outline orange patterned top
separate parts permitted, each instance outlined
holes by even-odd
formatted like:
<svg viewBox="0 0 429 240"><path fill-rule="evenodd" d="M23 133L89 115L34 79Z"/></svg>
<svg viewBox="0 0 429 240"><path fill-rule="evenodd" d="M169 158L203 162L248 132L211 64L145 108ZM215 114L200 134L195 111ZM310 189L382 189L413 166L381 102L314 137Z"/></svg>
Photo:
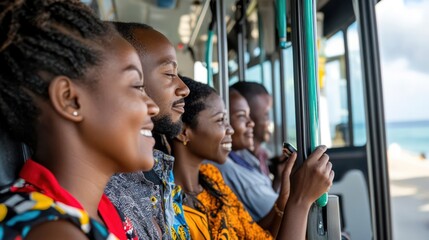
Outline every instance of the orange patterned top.
<svg viewBox="0 0 429 240"><path fill-rule="evenodd" d="M224 195L221 199L211 195L205 188L197 197L204 207L208 218L211 235L214 240L221 239L226 239L230 240L235 239L273 239L269 232L264 230L255 222L234 193L232 191L225 183L221 174L215 166L208 164L203 164L200 169L200 173L206 176L216 190Z"/></svg>

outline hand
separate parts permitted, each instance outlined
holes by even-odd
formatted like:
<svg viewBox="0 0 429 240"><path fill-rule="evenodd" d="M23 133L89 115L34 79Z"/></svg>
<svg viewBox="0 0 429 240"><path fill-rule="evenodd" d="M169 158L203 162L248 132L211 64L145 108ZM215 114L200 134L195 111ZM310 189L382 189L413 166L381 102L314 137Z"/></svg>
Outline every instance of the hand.
<svg viewBox="0 0 429 240"><path fill-rule="evenodd" d="M303 164L291 177L291 183L290 198L301 203L310 205L320 197L324 193L328 191L332 184L334 176L334 172L332 169L332 165L329 161L329 156L325 152L328 148L325 146L319 146L314 150L308 158Z"/></svg>
<svg viewBox="0 0 429 240"><path fill-rule="evenodd" d="M286 158L288 159L284 161L280 164L279 164L278 168L282 168L281 181L279 197L277 201L278 206L282 209L284 208L289 197L290 193L290 176L294 165L296 161L297 155L296 153L292 153L291 155L287 156L285 155L281 157Z"/></svg>

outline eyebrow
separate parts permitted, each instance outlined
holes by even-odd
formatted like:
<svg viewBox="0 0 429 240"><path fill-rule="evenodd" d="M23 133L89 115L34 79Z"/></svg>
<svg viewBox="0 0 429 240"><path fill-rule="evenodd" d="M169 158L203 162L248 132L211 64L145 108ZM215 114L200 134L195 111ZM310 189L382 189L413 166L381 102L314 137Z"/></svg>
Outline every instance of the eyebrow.
<svg viewBox="0 0 429 240"><path fill-rule="evenodd" d="M178 66L177 62L172 60L168 60L163 62L162 61L161 66L164 66L171 65L175 68L179 67Z"/></svg>
<svg viewBox="0 0 429 240"><path fill-rule="evenodd" d="M143 75L141 71L140 70L139 68L134 65L130 65L123 69L124 73L126 71L131 71L135 70L139 75L140 79L143 79Z"/></svg>
<svg viewBox="0 0 429 240"><path fill-rule="evenodd" d="M224 117L227 113L224 111L220 111L222 112L218 112L212 115L211 117L214 117L220 114L224 115Z"/></svg>

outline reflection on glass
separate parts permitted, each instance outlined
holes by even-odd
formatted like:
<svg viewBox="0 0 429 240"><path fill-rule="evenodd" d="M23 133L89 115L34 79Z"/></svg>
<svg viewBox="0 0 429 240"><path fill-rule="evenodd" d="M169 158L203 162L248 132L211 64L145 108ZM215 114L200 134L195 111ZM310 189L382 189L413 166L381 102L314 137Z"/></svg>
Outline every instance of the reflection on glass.
<svg viewBox="0 0 429 240"><path fill-rule="evenodd" d="M326 57L325 73L324 78L321 82L320 103L321 140L322 144L332 147L341 147L350 145L349 116L347 94L347 84L345 62L345 52L344 35L342 31L341 30L325 41L324 53Z"/></svg>
<svg viewBox="0 0 429 240"><path fill-rule="evenodd" d="M359 38L357 24L355 21L347 30L347 39L349 55L348 61L349 65L350 72L351 96L351 100L353 112L353 138L354 146L363 146L366 142L366 130L364 102L363 87L363 80L361 59L360 52Z"/></svg>

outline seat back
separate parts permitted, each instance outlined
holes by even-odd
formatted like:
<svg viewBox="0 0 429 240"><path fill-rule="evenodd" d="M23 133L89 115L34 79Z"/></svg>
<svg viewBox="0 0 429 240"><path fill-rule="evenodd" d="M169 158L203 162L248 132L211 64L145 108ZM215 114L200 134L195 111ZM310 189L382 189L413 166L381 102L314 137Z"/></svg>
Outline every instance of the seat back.
<svg viewBox="0 0 429 240"><path fill-rule="evenodd" d="M341 198L341 212L344 217L344 230L350 234L351 239L368 240L373 239L371 220L371 213L368 186L366 182L364 174L359 170L351 170L344 175L342 179L334 183L329 193L337 195Z"/></svg>
<svg viewBox="0 0 429 240"><path fill-rule="evenodd" d="M4 188L11 185L16 179L18 175L19 171L23 165L26 158L28 152L23 144L14 141L9 138L5 133L0 131L0 189Z"/></svg>

